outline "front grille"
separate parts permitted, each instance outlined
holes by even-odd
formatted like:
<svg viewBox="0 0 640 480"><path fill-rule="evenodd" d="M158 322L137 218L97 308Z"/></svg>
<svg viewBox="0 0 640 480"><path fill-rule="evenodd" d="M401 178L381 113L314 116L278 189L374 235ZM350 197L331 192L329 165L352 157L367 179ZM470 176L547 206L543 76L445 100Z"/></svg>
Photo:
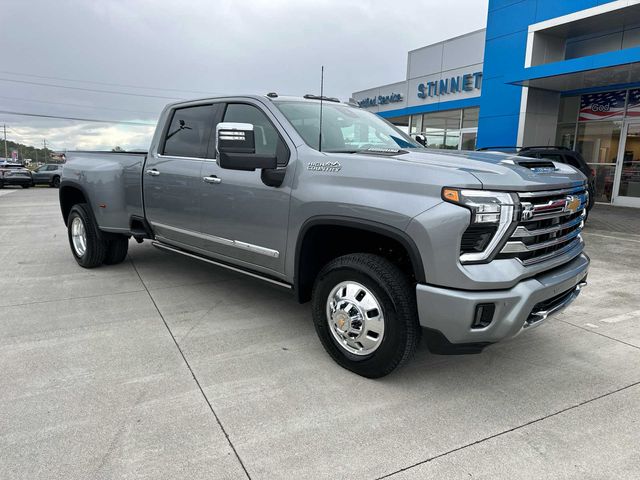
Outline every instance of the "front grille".
<svg viewBox="0 0 640 480"><path fill-rule="evenodd" d="M584 186L572 189L552 191L519 193L521 205L519 223L509 239L496 258L518 258L524 265L530 265L551 259L576 249L576 255L581 249L577 248L582 245L581 233L588 203L588 194Z"/></svg>

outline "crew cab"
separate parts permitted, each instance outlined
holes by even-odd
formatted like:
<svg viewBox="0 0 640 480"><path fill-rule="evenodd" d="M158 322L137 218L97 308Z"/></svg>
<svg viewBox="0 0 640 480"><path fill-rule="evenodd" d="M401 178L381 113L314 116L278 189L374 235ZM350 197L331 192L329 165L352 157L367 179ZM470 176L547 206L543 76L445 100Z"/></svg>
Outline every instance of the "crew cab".
<svg viewBox="0 0 640 480"><path fill-rule="evenodd" d="M532 329L571 303L586 284L589 262L581 235L588 196L586 176L567 164L553 163L554 168L535 169L536 160L502 153L480 152L452 153L428 150L378 116L331 98L313 96L285 97L274 93L263 96L224 96L170 104L164 109L147 153L69 152L60 184L60 203L72 254L81 267L92 268L125 260L129 239L148 240L159 249L246 274L293 292L299 302L310 302L315 329L326 350L340 366L367 377L382 377L409 360L422 336L434 353L478 353L489 345Z"/></svg>

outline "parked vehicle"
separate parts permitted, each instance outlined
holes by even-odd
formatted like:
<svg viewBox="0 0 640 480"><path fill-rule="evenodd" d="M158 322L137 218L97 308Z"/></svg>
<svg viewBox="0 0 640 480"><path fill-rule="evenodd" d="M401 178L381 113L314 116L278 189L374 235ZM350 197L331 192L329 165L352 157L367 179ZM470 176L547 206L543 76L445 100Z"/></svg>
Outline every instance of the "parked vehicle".
<svg viewBox="0 0 640 480"><path fill-rule="evenodd" d="M12 162L2 161L0 164L0 188L11 185L21 186L24 188L28 188L32 186L33 182L30 170L29 170L21 164Z"/></svg>
<svg viewBox="0 0 640 480"><path fill-rule="evenodd" d="M563 146L529 146L520 148L512 147L494 147L479 149L482 151L490 150L509 151L514 151L519 156L524 156L532 158L544 159L573 166L584 174L588 181L589 203L588 201L587 212L591 210L595 202L596 195L595 184L595 173L592 168L588 165L580 153Z"/></svg>
<svg viewBox="0 0 640 480"><path fill-rule="evenodd" d="M559 163L552 172L536 169L537 160L498 153L480 152L453 153L428 150L378 116L330 98L267 96L223 97L171 104L162 113L148 153L69 152L61 181L60 202L72 253L80 266L90 268L125 260L129 238L148 239L158 248L240 272L294 292L300 302L311 301L315 329L328 353L342 366L368 378L384 376L410 359L424 331L428 347L435 353L477 353L489 345L534 327L575 300L586 281L589 263L580 233L588 199L585 177L573 168Z"/></svg>
<svg viewBox="0 0 640 480"><path fill-rule="evenodd" d="M37 168L32 174L34 185L42 184L46 184L57 189L60 185L60 181L62 173L62 164L45 164Z"/></svg>

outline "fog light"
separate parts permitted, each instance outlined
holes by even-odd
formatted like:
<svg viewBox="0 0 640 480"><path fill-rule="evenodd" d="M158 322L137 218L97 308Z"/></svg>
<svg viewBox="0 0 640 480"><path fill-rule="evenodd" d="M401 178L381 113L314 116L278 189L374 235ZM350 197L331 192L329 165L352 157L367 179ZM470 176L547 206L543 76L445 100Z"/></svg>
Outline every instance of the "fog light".
<svg viewBox="0 0 640 480"><path fill-rule="evenodd" d="M485 304L480 304L476 306L474 318L471 328L474 329L482 329L488 327L492 322L495 311L495 304L491 303Z"/></svg>

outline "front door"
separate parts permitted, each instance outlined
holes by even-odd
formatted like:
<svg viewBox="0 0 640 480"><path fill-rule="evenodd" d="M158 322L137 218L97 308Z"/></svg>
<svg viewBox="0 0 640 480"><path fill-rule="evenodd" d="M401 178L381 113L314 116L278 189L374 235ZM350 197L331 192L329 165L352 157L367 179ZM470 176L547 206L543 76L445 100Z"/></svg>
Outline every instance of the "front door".
<svg viewBox="0 0 640 480"><path fill-rule="evenodd" d="M143 175L143 187L146 216L159 240L178 245L198 248L202 246L200 235L200 188L202 183L201 172L204 160L207 156L209 141L215 118L216 106L210 105L195 105L176 109L171 114L169 126L156 152L151 153L145 164Z"/></svg>
<svg viewBox="0 0 640 480"><path fill-rule="evenodd" d="M613 204L617 205L635 207L640 207L640 122L636 121L627 121L623 126L619 150L618 153Z"/></svg>
<svg viewBox="0 0 640 480"><path fill-rule="evenodd" d="M201 183L202 213L201 223L205 250L215 257L268 273L283 274L287 233L290 195L291 190L286 177L282 187L267 186L261 179L261 171L240 171L220 168L212 158L204 162L202 168L202 179L211 179ZM256 154L278 155L278 165L284 167L288 162L291 151L276 128L270 114L258 104L244 103L230 103L226 105L223 122L249 123L254 125ZM213 136L211 143L216 144Z"/></svg>

